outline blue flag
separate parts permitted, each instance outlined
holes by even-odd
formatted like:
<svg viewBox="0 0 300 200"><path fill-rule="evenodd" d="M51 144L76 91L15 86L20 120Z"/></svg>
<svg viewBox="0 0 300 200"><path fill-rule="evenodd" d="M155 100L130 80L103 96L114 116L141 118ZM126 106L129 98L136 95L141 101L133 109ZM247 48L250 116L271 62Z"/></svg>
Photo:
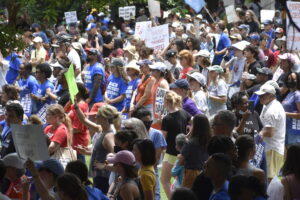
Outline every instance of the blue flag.
<svg viewBox="0 0 300 200"><path fill-rule="evenodd" d="M204 0L185 0L186 5L187 4L197 12L195 13L199 13L201 10L206 4Z"/></svg>

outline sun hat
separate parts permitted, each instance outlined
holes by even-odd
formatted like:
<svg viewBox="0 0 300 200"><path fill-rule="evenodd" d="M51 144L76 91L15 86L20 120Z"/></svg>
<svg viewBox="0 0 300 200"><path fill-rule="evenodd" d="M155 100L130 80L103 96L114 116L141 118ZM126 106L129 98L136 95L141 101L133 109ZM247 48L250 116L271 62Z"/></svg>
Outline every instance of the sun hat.
<svg viewBox="0 0 300 200"><path fill-rule="evenodd" d="M13 167L17 169L24 169L24 167L25 161L20 158L19 157L17 153L9 153L11 154L7 154L2 160L5 166L8 167Z"/></svg>
<svg viewBox="0 0 300 200"><path fill-rule="evenodd" d="M101 106L98 111L97 116L99 116L99 115L107 119L114 119L118 117L119 117L119 113L117 109L113 106L106 104L105 104Z"/></svg>
<svg viewBox="0 0 300 200"><path fill-rule="evenodd" d="M206 85L206 77L202 74L199 72L193 72L195 73L187 74L188 77L194 79L203 86Z"/></svg>
<svg viewBox="0 0 300 200"><path fill-rule="evenodd" d="M129 45L124 48L123 49L124 51L128 51L131 55L136 56L136 50L135 46L131 45Z"/></svg>
<svg viewBox="0 0 300 200"><path fill-rule="evenodd" d="M239 42L238 42L232 45L232 47L233 47L241 51L243 51L249 44L250 46L250 43L246 41L241 41Z"/></svg>
<svg viewBox="0 0 300 200"><path fill-rule="evenodd" d="M157 63L153 63L152 65L149 65L149 68L153 70L158 70L162 72L165 72L167 68L167 67L164 63L160 62L155 62Z"/></svg>
<svg viewBox="0 0 300 200"><path fill-rule="evenodd" d="M132 61L124 67L127 69L133 69L139 72L140 72L140 66L136 64L138 62L136 60L132 60Z"/></svg>
<svg viewBox="0 0 300 200"><path fill-rule="evenodd" d="M107 160L108 162L113 164L120 163L125 164L131 166L135 166L135 161L136 163L135 157L133 153L127 150L124 150L120 151L113 156L107 158Z"/></svg>

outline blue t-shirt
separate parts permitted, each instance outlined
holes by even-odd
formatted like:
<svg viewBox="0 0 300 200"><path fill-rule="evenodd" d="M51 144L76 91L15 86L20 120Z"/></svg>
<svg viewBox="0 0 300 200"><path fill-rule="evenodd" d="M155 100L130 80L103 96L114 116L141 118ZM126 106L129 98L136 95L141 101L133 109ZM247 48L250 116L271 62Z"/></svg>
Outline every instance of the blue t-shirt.
<svg viewBox="0 0 300 200"><path fill-rule="evenodd" d="M231 42L227 34L223 33L221 33L220 37L216 50L219 51L220 51L230 46L231 44ZM222 55L215 55L213 62L213 65L220 65L223 58L224 54L220 54Z"/></svg>
<svg viewBox="0 0 300 200"><path fill-rule="evenodd" d="M220 190L210 196L209 200L229 200L231 199L228 193L228 191L229 181L226 180L224 184Z"/></svg>
<svg viewBox="0 0 300 200"><path fill-rule="evenodd" d="M89 90L87 91L91 92L94 86L94 76L97 75L101 75L103 81L105 75L103 70L100 64L101 63L95 63L95 64L88 67L85 74L85 87ZM101 102L103 101L103 97L101 87L99 87L95 97L92 99L91 103Z"/></svg>
<svg viewBox="0 0 300 200"><path fill-rule="evenodd" d="M297 105L298 104L295 104L300 102L300 91L293 91L295 92L290 92L282 102L283 107L286 112L296 113L298 112Z"/></svg>
<svg viewBox="0 0 300 200"><path fill-rule="evenodd" d="M276 30L272 29L270 30L267 32L268 31L263 31L262 33L267 35L268 37L267 44L267 48L270 48L272 40L275 39L275 31Z"/></svg>
<svg viewBox="0 0 300 200"><path fill-rule="evenodd" d="M85 188L87 192L88 196L88 200L109 200L108 197L105 196L102 191L94 187L86 186Z"/></svg>
<svg viewBox="0 0 300 200"><path fill-rule="evenodd" d="M127 87L127 83L120 77L115 77L113 74L109 76L108 81L108 85L106 90L106 94L109 99L114 99L120 96L120 95L124 95L126 91ZM118 111L121 111L123 108L124 104L124 100L121 101L117 103L112 104L112 106L116 107Z"/></svg>
<svg viewBox="0 0 300 200"><path fill-rule="evenodd" d="M34 76L30 75L27 79L22 79L18 80L18 83L21 89L20 93L20 97L22 98L26 96L28 94L36 94L39 86L38 82Z"/></svg>
<svg viewBox="0 0 300 200"><path fill-rule="evenodd" d="M153 128L150 128L149 133L149 137L152 142L153 142L155 149L162 148L168 147L167 146L167 144L165 139L161 131L158 130Z"/></svg>
<svg viewBox="0 0 300 200"><path fill-rule="evenodd" d="M140 81L140 78L136 78L136 79L130 81L128 84L125 94L126 94L125 101L125 108L128 109L130 108L130 105L132 98L133 93L137 88Z"/></svg>
<svg viewBox="0 0 300 200"><path fill-rule="evenodd" d="M9 70L8 70L5 78L7 83L9 84L13 84L17 78L19 74L19 69L22 62L21 60L15 52L14 52L10 54L4 59L8 61L9 61Z"/></svg>
<svg viewBox="0 0 300 200"><path fill-rule="evenodd" d="M49 87L50 88L52 92L54 88L54 85L48 80L47 80L43 83L38 85L38 89L36 93L37 96L40 97L44 97L46 95L46 91ZM37 104L37 106L38 110L43 107L43 105L47 103L48 104L49 104L53 103L50 97L49 96L45 102L40 102L40 100Z"/></svg>

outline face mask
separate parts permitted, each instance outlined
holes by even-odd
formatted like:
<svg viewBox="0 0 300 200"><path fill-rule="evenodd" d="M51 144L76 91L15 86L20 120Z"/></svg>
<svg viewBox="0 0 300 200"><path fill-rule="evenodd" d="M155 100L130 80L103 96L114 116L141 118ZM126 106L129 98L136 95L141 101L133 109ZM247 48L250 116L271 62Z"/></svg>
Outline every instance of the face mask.
<svg viewBox="0 0 300 200"><path fill-rule="evenodd" d="M286 84L287 87L290 88L295 88L297 84L296 81L292 80L293 81L288 81Z"/></svg>
<svg viewBox="0 0 300 200"><path fill-rule="evenodd" d="M150 129L153 122L152 120L150 121L143 121L144 124L147 130L149 130Z"/></svg>
<svg viewBox="0 0 300 200"><path fill-rule="evenodd" d="M116 146L115 144L114 149L114 153L117 153L123 150L120 146Z"/></svg>

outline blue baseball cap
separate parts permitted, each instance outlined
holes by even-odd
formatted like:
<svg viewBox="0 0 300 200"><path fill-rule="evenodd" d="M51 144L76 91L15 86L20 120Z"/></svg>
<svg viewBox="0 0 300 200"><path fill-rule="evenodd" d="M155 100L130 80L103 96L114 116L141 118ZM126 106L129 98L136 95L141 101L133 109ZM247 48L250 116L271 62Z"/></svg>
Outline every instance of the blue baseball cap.
<svg viewBox="0 0 300 200"><path fill-rule="evenodd" d="M189 88L189 84L187 80L185 79L179 79L174 82L175 83L170 84L170 89L181 88L179 89L184 89L188 90Z"/></svg>
<svg viewBox="0 0 300 200"><path fill-rule="evenodd" d="M47 159L49 160L42 161L42 162L39 167L39 171L46 170L44 169L51 171L53 173L58 176L64 173L64 169L63 166L58 160L54 159Z"/></svg>
<svg viewBox="0 0 300 200"><path fill-rule="evenodd" d="M101 26L101 31L108 31L108 27L106 26Z"/></svg>
<svg viewBox="0 0 300 200"><path fill-rule="evenodd" d="M273 24L272 20L265 20L263 23L264 25L268 25Z"/></svg>
<svg viewBox="0 0 300 200"><path fill-rule="evenodd" d="M90 31L91 29L96 28L96 24L94 23L89 23L86 29L86 31Z"/></svg>
<svg viewBox="0 0 300 200"><path fill-rule="evenodd" d="M260 36L256 34L254 34L250 36L250 40L253 40L260 41Z"/></svg>
<svg viewBox="0 0 300 200"><path fill-rule="evenodd" d="M149 59L146 59L142 60L136 63L136 64L141 66L142 65L152 65L152 61L148 60Z"/></svg>
<svg viewBox="0 0 300 200"><path fill-rule="evenodd" d="M238 29L245 29L249 30L249 25L244 24L240 24L242 25L238 26Z"/></svg>

